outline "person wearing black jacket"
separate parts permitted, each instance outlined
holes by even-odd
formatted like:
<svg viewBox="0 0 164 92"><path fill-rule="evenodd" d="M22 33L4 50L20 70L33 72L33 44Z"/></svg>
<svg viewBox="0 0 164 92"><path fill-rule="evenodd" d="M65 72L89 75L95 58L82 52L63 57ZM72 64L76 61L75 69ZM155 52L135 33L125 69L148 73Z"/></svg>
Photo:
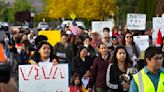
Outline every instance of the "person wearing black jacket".
<svg viewBox="0 0 164 92"><path fill-rule="evenodd" d="M88 55L88 49L84 46L82 46L78 49L77 56L73 58L72 63L72 69L73 73L75 73L79 74L81 78L84 77L88 77L88 73L86 72L90 72L90 69L93 62L92 58L89 56Z"/></svg>
<svg viewBox="0 0 164 92"><path fill-rule="evenodd" d="M125 48L126 47L120 46L118 46L114 52L113 55L110 60L110 63L107 70L106 77L106 84L111 90L111 92L128 92L129 87L130 83L129 83L132 78L132 74L131 76L130 71L127 70L132 69L131 67L132 65L132 61L131 61Z"/></svg>
<svg viewBox="0 0 164 92"><path fill-rule="evenodd" d="M96 51L91 45L91 38L89 37L85 37L83 41L83 46L85 46L88 50L88 54L93 60L96 56Z"/></svg>

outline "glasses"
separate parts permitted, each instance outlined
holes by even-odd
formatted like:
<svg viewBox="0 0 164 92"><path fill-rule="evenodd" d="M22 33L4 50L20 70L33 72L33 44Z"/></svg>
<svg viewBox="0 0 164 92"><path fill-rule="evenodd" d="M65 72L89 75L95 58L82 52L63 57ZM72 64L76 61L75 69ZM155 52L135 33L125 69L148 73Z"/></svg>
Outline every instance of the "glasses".
<svg viewBox="0 0 164 92"><path fill-rule="evenodd" d="M103 37L106 39L110 39L110 37Z"/></svg>
<svg viewBox="0 0 164 92"><path fill-rule="evenodd" d="M116 38L112 38L112 40L119 40Z"/></svg>
<svg viewBox="0 0 164 92"><path fill-rule="evenodd" d="M132 38L132 36L126 36L126 38Z"/></svg>

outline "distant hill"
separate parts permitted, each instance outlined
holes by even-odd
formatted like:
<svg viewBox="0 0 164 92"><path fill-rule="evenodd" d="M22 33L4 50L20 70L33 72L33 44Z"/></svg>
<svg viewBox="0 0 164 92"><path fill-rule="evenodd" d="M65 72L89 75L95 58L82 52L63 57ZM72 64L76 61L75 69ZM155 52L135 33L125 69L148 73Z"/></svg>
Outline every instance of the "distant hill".
<svg viewBox="0 0 164 92"><path fill-rule="evenodd" d="M12 3L16 0L2 0L0 1L5 1L7 3L13 4Z"/></svg>
<svg viewBox="0 0 164 92"><path fill-rule="evenodd" d="M32 5L34 8L35 6L36 12L42 12L43 11L43 7L44 3L43 5L43 0L26 0L29 1ZM15 0L1 0L4 1L7 3L13 4Z"/></svg>
<svg viewBox="0 0 164 92"><path fill-rule="evenodd" d="M36 12L42 12L43 10L43 4L44 6L43 0L28 0L32 5L34 8L35 6Z"/></svg>

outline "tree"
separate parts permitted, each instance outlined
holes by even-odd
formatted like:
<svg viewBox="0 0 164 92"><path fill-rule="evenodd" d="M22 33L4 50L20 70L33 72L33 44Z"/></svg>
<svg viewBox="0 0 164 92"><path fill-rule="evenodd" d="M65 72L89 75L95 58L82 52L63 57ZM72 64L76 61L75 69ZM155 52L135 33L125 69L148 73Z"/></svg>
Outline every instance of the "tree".
<svg viewBox="0 0 164 92"><path fill-rule="evenodd" d="M157 6L156 9L156 13L159 17L160 16L164 13L164 0L158 0Z"/></svg>
<svg viewBox="0 0 164 92"><path fill-rule="evenodd" d="M115 12L116 10L116 0L100 0L100 6L101 4L100 8L101 7L99 11L102 12L100 14L102 20L104 17L108 17L113 16L113 14L117 12Z"/></svg>
<svg viewBox="0 0 164 92"><path fill-rule="evenodd" d="M26 10L30 11L35 9L31 6L31 4L26 0L15 0L14 4L12 6L8 6L7 10L7 14L8 16L7 17L9 18L7 18L9 22L15 22L15 15L17 12L24 11L28 11Z"/></svg>
<svg viewBox="0 0 164 92"><path fill-rule="evenodd" d="M16 11L20 11L29 10L32 8L31 4L26 0L15 0L14 6L16 10Z"/></svg>
<svg viewBox="0 0 164 92"><path fill-rule="evenodd" d="M16 11L15 8L11 7L9 7L8 10L8 17L7 15L8 19L8 22L15 22L15 16L14 16Z"/></svg>
<svg viewBox="0 0 164 92"><path fill-rule="evenodd" d="M99 0L90 0L88 3L88 0L79 0L78 4L77 2L77 7L78 5L76 12L77 10L77 14L78 18L95 19L100 19L99 16L98 7L100 7Z"/></svg>
<svg viewBox="0 0 164 92"><path fill-rule="evenodd" d="M54 18L59 18L66 17L67 13L65 7L66 9L65 4L65 0L46 0L45 3L45 9L44 9L47 14L48 12L48 16Z"/></svg>
<svg viewBox="0 0 164 92"><path fill-rule="evenodd" d="M5 21L6 20L6 16L7 12L6 13L7 7L8 5L3 1L0 0L0 8L1 6L0 11L0 19L1 21Z"/></svg>
<svg viewBox="0 0 164 92"><path fill-rule="evenodd" d="M156 8L158 0L138 0L137 7L137 8L136 12L139 13L145 13L147 16L147 20L150 20L148 21L152 20L152 17L156 16Z"/></svg>
<svg viewBox="0 0 164 92"><path fill-rule="evenodd" d="M135 13L137 4L136 1L137 0L117 0L117 19L119 23L117 24L125 24L126 22L126 18L128 13Z"/></svg>
<svg viewBox="0 0 164 92"><path fill-rule="evenodd" d="M15 13L15 17L16 21L23 22L25 21L30 22L31 21L31 17L30 13L31 15L30 11L26 10L27 11L19 11Z"/></svg>
<svg viewBox="0 0 164 92"><path fill-rule="evenodd" d="M48 13L50 17L57 19L60 18L70 18L70 14L73 13L77 16L77 18L94 19L103 20L105 16L106 17L109 17L113 12L114 14L114 12L116 8L116 1L114 0L46 0L45 3L46 1L45 9Z"/></svg>

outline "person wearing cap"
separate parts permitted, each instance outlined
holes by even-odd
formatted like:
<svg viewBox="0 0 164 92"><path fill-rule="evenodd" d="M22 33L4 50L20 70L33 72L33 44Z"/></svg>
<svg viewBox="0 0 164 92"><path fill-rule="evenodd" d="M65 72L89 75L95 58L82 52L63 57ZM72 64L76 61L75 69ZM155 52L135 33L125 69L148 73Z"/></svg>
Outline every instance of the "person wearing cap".
<svg viewBox="0 0 164 92"><path fill-rule="evenodd" d="M118 37L116 36L112 36L112 45L117 45L118 43Z"/></svg>
<svg viewBox="0 0 164 92"><path fill-rule="evenodd" d="M129 92L164 92L164 68L162 68L162 65L164 57L162 55L162 50L161 52L160 48L156 47L148 47L145 52L145 54L146 66L136 74L134 76L133 74L133 79L131 83Z"/></svg>
<svg viewBox="0 0 164 92"><path fill-rule="evenodd" d="M112 46L108 48L111 49L113 52L113 49L114 51L117 46L118 45L119 45L117 36L112 36L111 43L112 41Z"/></svg>

